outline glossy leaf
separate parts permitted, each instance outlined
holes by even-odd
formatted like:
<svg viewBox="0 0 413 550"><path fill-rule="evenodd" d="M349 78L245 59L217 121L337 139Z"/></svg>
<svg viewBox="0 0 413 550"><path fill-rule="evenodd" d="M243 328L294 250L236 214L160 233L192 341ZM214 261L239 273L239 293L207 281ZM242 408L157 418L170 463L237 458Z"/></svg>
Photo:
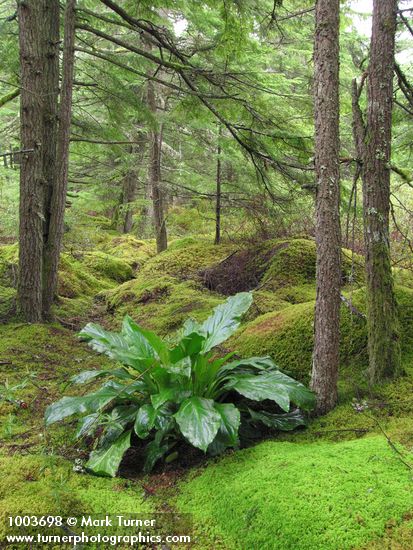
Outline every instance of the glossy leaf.
<svg viewBox="0 0 413 550"><path fill-rule="evenodd" d="M306 410L310 410L314 407L315 401L314 394L302 384L279 371L274 371L267 372L262 371L257 374L232 373L227 382L227 387L235 390L239 393L252 400L261 401L265 399L269 399L275 401L284 411L288 412L290 402L293 402L300 407Z"/></svg>
<svg viewBox="0 0 413 550"><path fill-rule="evenodd" d="M128 315L123 319L122 332L127 340L132 344L134 349L138 352L139 356L145 358L153 357L156 355L164 361L168 361L169 352L168 348L164 342L153 332L142 328Z"/></svg>
<svg viewBox="0 0 413 550"><path fill-rule="evenodd" d="M123 456L126 451L130 446L131 431L129 430L124 433L114 442L110 446L101 448L92 452L88 461L86 464L86 468L97 475L114 477L116 474Z"/></svg>
<svg viewBox="0 0 413 550"><path fill-rule="evenodd" d="M261 423L270 428L285 431L290 431L299 426L305 426L306 423L302 415L298 409L285 414L274 414L263 411L255 411L248 409L250 415L251 421L255 423L257 422Z"/></svg>
<svg viewBox="0 0 413 550"><path fill-rule="evenodd" d="M98 421L99 417L99 413L93 413L86 416L79 420L78 427L77 431L75 435L76 439L83 437L87 435L91 435L96 429L99 426Z"/></svg>
<svg viewBox="0 0 413 550"><path fill-rule="evenodd" d="M157 394L151 395L151 400L152 404L155 408L159 408L162 405L168 401L173 401L179 403L184 399L190 396L191 392L189 390L185 390L175 387L167 388L163 389Z"/></svg>
<svg viewBox="0 0 413 550"><path fill-rule="evenodd" d="M272 377L272 373L256 374L234 374L225 387L233 390L250 399L256 401L270 400L274 401L285 411L289 411L290 401L288 388Z"/></svg>
<svg viewBox="0 0 413 550"><path fill-rule="evenodd" d="M133 344L124 335L108 331L96 324L90 323L78 334L82 339L86 340L91 347L99 353L103 353L125 365L133 367L134 369L141 370L146 368L152 364L155 356L154 351L147 341L143 339L138 343L136 340Z"/></svg>
<svg viewBox="0 0 413 550"><path fill-rule="evenodd" d="M157 413L156 409L150 404L143 404L139 409L135 419L134 428L135 433L141 438L144 439L148 437L149 433L153 428L155 424Z"/></svg>
<svg viewBox="0 0 413 550"><path fill-rule="evenodd" d="M249 309L253 299L251 293L247 292L242 292L228 298L225 303L221 304L215 308L213 313L201 326L201 331L206 334L206 339L202 351L206 352L225 341L236 331L239 326L242 315Z"/></svg>
<svg viewBox="0 0 413 550"><path fill-rule="evenodd" d="M207 399L194 396L183 401L178 411L175 415L176 420L182 433L190 443L205 452L214 439L221 424L221 416L214 407L214 401L211 399Z"/></svg>
<svg viewBox="0 0 413 550"><path fill-rule="evenodd" d="M227 372L244 367L248 369L265 370L273 370L278 368L270 357L252 357L244 359L235 360L222 366L220 370L219 369L219 374Z"/></svg>
<svg viewBox="0 0 413 550"><path fill-rule="evenodd" d="M59 421L75 414L83 414L96 412L101 409L122 393L123 385L121 388L113 382L109 382L97 391L88 395L77 397L65 397L47 407L45 413L45 419L46 425Z"/></svg>

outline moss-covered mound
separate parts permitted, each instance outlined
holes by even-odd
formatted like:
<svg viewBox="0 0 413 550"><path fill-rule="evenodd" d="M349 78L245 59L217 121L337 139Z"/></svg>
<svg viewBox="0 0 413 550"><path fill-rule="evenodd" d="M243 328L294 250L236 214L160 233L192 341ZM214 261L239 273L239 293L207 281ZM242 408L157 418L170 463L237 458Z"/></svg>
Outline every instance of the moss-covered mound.
<svg viewBox="0 0 413 550"><path fill-rule="evenodd" d="M52 455L47 457L30 455L26 456L15 456L9 457L0 457L0 470L2 474L0 478L0 543L6 533L5 520L6 516L29 515L52 515L71 516L91 514L118 514L122 512L140 514L149 516L151 511L150 504L142 499L142 490L139 486L117 480L99 478L87 475L73 473L73 464L61 458Z"/></svg>
<svg viewBox="0 0 413 550"><path fill-rule="evenodd" d="M216 293L206 290L203 284L201 272L205 266L212 265L229 255L234 248L230 245L215 246L211 243L202 241L195 244L184 239L166 251L148 260L136 274L136 278L101 294L106 302L108 310L115 314L116 318L129 314L137 321L147 327L157 331L161 334L166 334L179 328L188 317L192 317L197 320L204 320L211 312L214 307L223 301L224 297Z"/></svg>
<svg viewBox="0 0 413 550"><path fill-rule="evenodd" d="M383 437L373 437L333 444L328 442L298 445L286 442L267 442L234 454L208 466L202 473L181 486L181 493L177 500L179 511L192 513L202 548L290 550L350 550L381 536L389 522L398 523L413 507L412 481L409 472L392 451Z"/></svg>
<svg viewBox="0 0 413 550"><path fill-rule="evenodd" d="M133 236L128 234L122 235L107 236L98 246L100 250L116 258L118 258L129 264L134 269L140 267L150 258L156 254L156 243L152 240L146 241L140 240Z"/></svg>
<svg viewBox="0 0 413 550"><path fill-rule="evenodd" d="M139 323L162 334L167 334L179 328L188 317L201 321L208 317L214 307L222 302L224 298L203 289L194 281L181 281L169 276L154 276L147 280L142 275L137 278L104 293L108 309L114 312L120 317L129 314Z"/></svg>
<svg viewBox="0 0 413 550"><path fill-rule="evenodd" d="M311 366L313 345L314 301L293 305L262 315L245 325L235 337L230 341L231 348L235 349L245 356L263 355L267 354L273 357L281 369L308 383ZM351 362L353 366L360 365L360 370L367 365L367 340L366 323L364 319L352 313L344 303L341 307L341 362L343 366ZM413 290L402 287L397 287L396 294L399 306L401 326L401 344L403 353L410 353L413 342ZM352 302L358 311L365 314L365 298L363 289L359 289L352 294Z"/></svg>
<svg viewBox="0 0 413 550"><path fill-rule="evenodd" d="M59 267L58 292L60 299L56 305L55 310L59 317L84 317L90 310L93 298L100 292L111 288L133 277L133 261L129 262L117 256L100 251L88 251L90 252L65 253L61 255ZM0 322L8 319L15 311L15 299L17 282L18 260L18 244L0 246ZM116 246L113 251L118 252ZM136 266L138 263L135 257Z"/></svg>
<svg viewBox="0 0 413 550"><path fill-rule="evenodd" d="M110 288L112 286L106 278L99 278L90 270L86 269L80 260L72 257L71 255L63 254L61 257L59 269L58 290L59 296L69 298L92 296L104 289Z"/></svg>
<svg viewBox="0 0 413 550"><path fill-rule="evenodd" d="M97 251L91 252L84 255L83 259L83 264L98 276L107 278L107 279L121 283L130 279L133 277L133 271L131 265L125 261L112 255Z"/></svg>
<svg viewBox="0 0 413 550"><path fill-rule="evenodd" d="M223 260L234 251L234 245L229 245L225 244L217 246L209 242L202 241L197 244L193 244L184 247L176 246L169 249L153 258L147 261L141 271L142 277L149 278L155 276L168 275L182 280L191 279L201 280L200 272L204 269L217 263Z"/></svg>

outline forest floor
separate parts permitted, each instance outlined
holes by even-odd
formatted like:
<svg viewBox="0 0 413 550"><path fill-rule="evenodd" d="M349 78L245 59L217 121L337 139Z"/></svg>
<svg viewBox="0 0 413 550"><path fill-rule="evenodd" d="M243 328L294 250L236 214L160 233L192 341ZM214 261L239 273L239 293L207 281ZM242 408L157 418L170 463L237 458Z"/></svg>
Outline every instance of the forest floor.
<svg viewBox="0 0 413 550"><path fill-rule="evenodd" d="M71 375L110 363L108 359L98 355L77 339L77 331L90 319L114 328L125 313L131 314L137 321L167 337L189 316L204 319L213 307L237 291L254 289L254 305L229 346L247 355L272 355L282 369L307 383L311 366L315 247L312 241L304 239L269 241L253 249L241 244L224 244L218 247L191 239L174 240L169 251L155 257L152 243L112 234L92 251L66 253L63 259L59 289L60 301L56 311L59 323L39 325L23 324L12 318L16 253L14 245L0 247L0 296L8 297L8 321L0 325L0 515L132 513L148 517L159 512L190 514L197 548L300 550L375 549L412 550L413 533L413 276L401 269L395 274L402 325L401 332L405 376L374 388L368 388L364 376L366 357L362 260L343 251L343 292L356 307L356 314L342 304L342 362L339 406L326 417L310 420L307 427L291 433L274 433L272 437L248 448L227 453L224 457L207 460L197 455L165 466L159 465L152 475L143 476L135 465L133 450L127 455L116 479L99 478L77 471L89 452L88 442L73 440L73 422L44 428L43 415L46 406L62 396L76 392L67 383ZM6 526L1 523L0 539Z"/></svg>

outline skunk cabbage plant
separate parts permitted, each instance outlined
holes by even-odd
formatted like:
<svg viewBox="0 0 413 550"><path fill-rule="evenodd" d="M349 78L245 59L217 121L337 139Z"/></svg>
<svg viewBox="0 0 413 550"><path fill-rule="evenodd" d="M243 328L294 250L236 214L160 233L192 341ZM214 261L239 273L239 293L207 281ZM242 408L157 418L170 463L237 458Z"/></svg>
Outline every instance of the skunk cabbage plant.
<svg viewBox="0 0 413 550"><path fill-rule="evenodd" d="M96 351L110 357L114 363L113 369L85 371L73 377L71 381L76 384L84 384L103 379L103 383L99 389L82 396L64 397L47 408L45 418L47 425L71 417L78 418L77 437L95 437L95 449L91 452L86 468L96 474L115 476L124 453L130 446L133 433L146 442L144 470L149 472L159 459L171 460L178 454L174 448L180 439L207 453L219 454L229 447L239 446L240 428L261 425L282 430L290 430L305 423L301 411L311 410L315 403L313 394L305 386L281 372L269 357L252 357L248 359L234 359L234 352L220 357L218 347L237 330L242 316L252 304L252 294L244 292L228 298L226 302L216 307L210 317L201 324L190 319L184 324L173 345L165 342L153 332L143 329L128 316L124 318L121 331L117 333L106 331L100 326L90 322L79 334ZM269 401L275 404L268 411Z"/></svg>

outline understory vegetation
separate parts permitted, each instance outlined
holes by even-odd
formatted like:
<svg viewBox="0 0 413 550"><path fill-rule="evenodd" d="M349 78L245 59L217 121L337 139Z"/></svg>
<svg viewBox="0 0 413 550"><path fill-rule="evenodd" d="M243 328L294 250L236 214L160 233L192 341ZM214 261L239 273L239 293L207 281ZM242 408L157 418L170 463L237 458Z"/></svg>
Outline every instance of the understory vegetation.
<svg viewBox="0 0 413 550"><path fill-rule="evenodd" d="M112 548L231 550L413 550L413 64L413 0L0 0L0 441L0 548ZM9 536L35 536L22 542Z"/></svg>
<svg viewBox="0 0 413 550"><path fill-rule="evenodd" d="M268 355L281 370L304 383L308 383L311 366L315 285L315 244L309 238L268 241L259 248L233 242L215 248L207 242L195 244L189 239L176 240L168 251L154 258L150 242L135 244L133 238L113 237L120 240L113 260L100 267L101 251L92 256L79 252L66 255L62 264L59 288L63 294L56 306L60 323L49 325L27 325L11 318L0 327L0 360L4 374L0 394L2 476L0 486L3 510L14 513L37 509L48 510L116 513L120 508L144 514L162 511L165 501L176 513L191 513L200 548L238 548L240 531L246 548L296 548L301 544L311 549L356 548L381 548L387 539L408 550L413 530L410 513L413 508L410 471L402 461L411 464L410 451L413 446L413 363L412 350L413 286L409 271L397 270L397 297L401 314L404 377L370 388L365 378L367 341L362 258L343 251L343 293L352 304L342 303L342 363L339 382L340 400L338 407L325 417L306 420L307 427L284 433L269 427L245 431L242 451L231 451L225 459L211 458L205 463L204 453L182 442L167 451L171 459L157 465L150 476L139 474L145 463L145 448L135 435L120 465L119 477L111 479L87 475L88 456L95 446L92 434L80 438L75 421L44 426L44 412L65 395L79 396L89 392L83 385L67 383L87 370L95 393L101 384L91 378L102 372L113 372L116 365L112 358L97 353L77 336L87 320L101 323L108 330L120 330L123 316L128 313L142 326L142 334L154 329L167 337L164 346L173 350L182 320L193 316L200 324L235 291L251 292L252 303L233 336L219 344L219 357L237 350L238 358ZM2 287L12 294L16 255L14 246L0 246ZM237 272L234 256L247 257L250 268ZM105 337L106 331L96 332L93 326L82 333L90 338ZM225 288L213 288L216 272ZM401 456L390 447L385 437L389 437ZM63 281L68 280L74 292L69 293ZM271 291L261 284L271 279ZM274 409L263 403L268 413L274 414ZM124 241L124 255L118 251Z"/></svg>

